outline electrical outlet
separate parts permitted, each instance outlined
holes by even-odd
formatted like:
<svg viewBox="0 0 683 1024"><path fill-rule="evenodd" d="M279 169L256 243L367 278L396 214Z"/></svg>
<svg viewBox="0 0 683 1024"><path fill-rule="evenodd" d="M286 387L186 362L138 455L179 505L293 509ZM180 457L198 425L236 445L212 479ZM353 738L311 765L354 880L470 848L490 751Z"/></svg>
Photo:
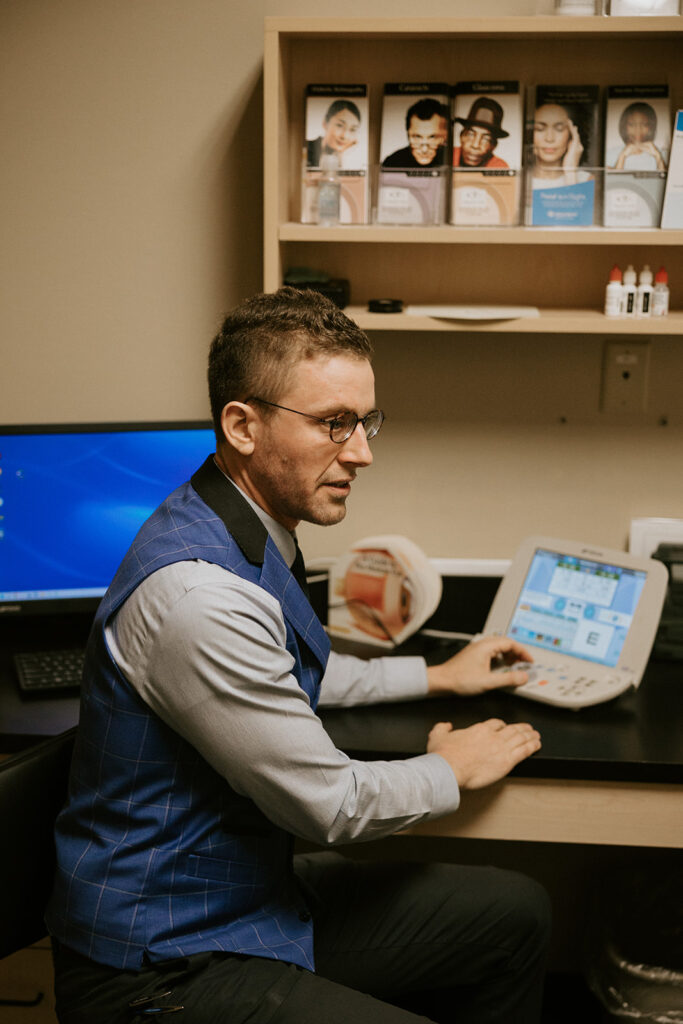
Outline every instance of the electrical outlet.
<svg viewBox="0 0 683 1024"><path fill-rule="evenodd" d="M602 411L606 413L632 414L645 412L647 405L647 393L650 341L608 341L605 345L604 353L601 404Z"/></svg>

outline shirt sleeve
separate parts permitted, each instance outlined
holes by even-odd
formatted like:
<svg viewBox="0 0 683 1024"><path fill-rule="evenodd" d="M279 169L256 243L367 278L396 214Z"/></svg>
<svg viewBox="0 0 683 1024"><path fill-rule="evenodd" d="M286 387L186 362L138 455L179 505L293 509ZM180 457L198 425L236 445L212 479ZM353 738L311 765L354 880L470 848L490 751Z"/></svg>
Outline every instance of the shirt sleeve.
<svg viewBox="0 0 683 1024"><path fill-rule="evenodd" d="M378 838L456 809L460 801L457 781L446 760L434 753L403 760L359 762L337 750L292 673L293 660L285 648L286 631L279 603L257 586L223 570L200 563L179 563L149 577L123 606L107 635L113 654L131 684L159 717L192 744L236 791L251 798L271 821L292 833L322 845ZM150 588L142 589L162 572L166 585L150 599ZM176 566L199 565L190 575Z"/></svg>
<svg viewBox="0 0 683 1024"><path fill-rule="evenodd" d="M427 696L428 690L426 664L422 657L379 657L368 660L332 652L322 681L320 707L339 707L416 699Z"/></svg>

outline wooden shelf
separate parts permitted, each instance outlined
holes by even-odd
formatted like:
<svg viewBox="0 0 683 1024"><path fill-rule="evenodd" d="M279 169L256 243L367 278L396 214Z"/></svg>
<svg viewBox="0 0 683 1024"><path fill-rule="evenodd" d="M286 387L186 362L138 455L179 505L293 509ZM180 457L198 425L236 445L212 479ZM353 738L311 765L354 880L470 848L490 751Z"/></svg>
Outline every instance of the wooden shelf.
<svg viewBox="0 0 683 1024"><path fill-rule="evenodd" d="M591 82L603 88L613 83L668 82L672 110L683 107L683 17L564 17L547 15L493 18L387 18L267 17L264 22L264 289L276 290L289 267L307 266L350 280L353 305L348 312L367 330L659 336L683 335L683 313L672 313L666 320L611 321L600 313L609 269L614 264L668 268L673 308L683 308L683 230L582 228L349 225L327 228L298 223L305 87L310 82L368 82L370 101L369 153L378 153L383 84L389 81L462 81L484 78L519 79L524 90L539 82ZM406 304L460 303L553 306L537 318L511 321L455 321L367 313L366 302L373 296L400 296Z"/></svg>
<svg viewBox="0 0 683 1024"><path fill-rule="evenodd" d="M278 16L266 17L265 22L266 33L309 38L328 38L333 35L338 38L368 37L379 38L439 39L445 37L478 37L483 38L522 37L550 35L571 38L589 35L614 37L631 36L651 38L681 31L682 19L681 15L656 17L614 17L604 16L568 17L546 15L540 16L520 16L467 18L451 17L414 18L410 17L352 18L311 18Z"/></svg>
<svg viewBox="0 0 683 1024"><path fill-rule="evenodd" d="M594 245L653 245L665 247L683 245L683 230L639 229L613 229L601 227L570 228L516 227L459 227L448 225L432 226L344 225L326 228L294 222L285 222L279 228L280 242L380 243L415 244Z"/></svg>
<svg viewBox="0 0 683 1024"><path fill-rule="evenodd" d="M597 310L563 309L541 309L539 317L522 318L511 320L455 320L399 314L370 313L363 306L349 306L343 311L365 331L391 331L471 333L584 334L629 336L667 336L683 334L683 312L674 312L663 318L629 319L609 318Z"/></svg>

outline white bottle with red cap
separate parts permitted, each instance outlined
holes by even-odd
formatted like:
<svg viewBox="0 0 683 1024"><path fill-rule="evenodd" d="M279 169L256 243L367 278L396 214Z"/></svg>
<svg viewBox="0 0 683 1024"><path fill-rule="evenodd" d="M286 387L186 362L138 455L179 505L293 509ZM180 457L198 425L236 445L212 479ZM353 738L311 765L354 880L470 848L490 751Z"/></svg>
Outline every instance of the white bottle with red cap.
<svg viewBox="0 0 683 1024"><path fill-rule="evenodd" d="M652 297L652 317L658 317L667 316L669 309L669 298L668 275L665 268L661 267L655 275L655 284Z"/></svg>
<svg viewBox="0 0 683 1024"><path fill-rule="evenodd" d="M609 317L617 317L621 315L622 290L622 273L619 267L615 264L610 273L608 285L606 286L605 299L604 314Z"/></svg>

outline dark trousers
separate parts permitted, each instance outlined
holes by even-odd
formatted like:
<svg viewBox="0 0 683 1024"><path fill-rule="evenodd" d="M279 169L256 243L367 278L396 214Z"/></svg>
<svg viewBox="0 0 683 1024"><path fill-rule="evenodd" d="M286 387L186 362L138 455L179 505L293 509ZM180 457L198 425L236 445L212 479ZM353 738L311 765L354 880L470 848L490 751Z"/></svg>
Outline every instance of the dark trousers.
<svg viewBox="0 0 683 1024"><path fill-rule="evenodd" d="M539 1021L545 956L549 932L549 907L545 890L524 876L499 869L436 864L381 864L356 862L328 853L296 857L296 869L309 898L315 926L315 974L278 961L210 952L132 973L98 965L62 947L55 946L57 1010L61 1024L135 1024L158 1014L157 1007L184 1007L168 1014L180 1024L412 1024L429 1021L463 1024L532 1024Z"/></svg>

